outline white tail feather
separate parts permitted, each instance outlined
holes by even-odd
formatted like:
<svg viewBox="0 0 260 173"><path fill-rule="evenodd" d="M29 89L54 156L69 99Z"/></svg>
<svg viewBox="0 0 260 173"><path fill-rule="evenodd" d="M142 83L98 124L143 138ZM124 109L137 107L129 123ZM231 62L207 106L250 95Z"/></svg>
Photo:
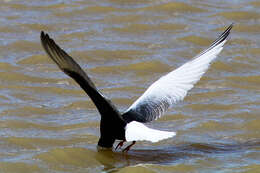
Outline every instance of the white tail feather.
<svg viewBox="0 0 260 173"><path fill-rule="evenodd" d="M144 141L157 142L161 140L169 138L174 136L177 134L174 132L162 131L149 128L143 124L135 121L131 121L133 122L128 123L125 130L125 135L126 141Z"/></svg>

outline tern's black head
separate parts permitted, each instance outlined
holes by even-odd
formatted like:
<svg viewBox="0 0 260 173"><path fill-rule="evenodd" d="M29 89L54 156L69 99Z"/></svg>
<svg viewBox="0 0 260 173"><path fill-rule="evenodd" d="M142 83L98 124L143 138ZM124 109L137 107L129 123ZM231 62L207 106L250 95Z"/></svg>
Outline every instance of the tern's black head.
<svg viewBox="0 0 260 173"><path fill-rule="evenodd" d="M119 140L125 140L125 131L126 123L121 117L118 112L111 109L109 110L110 114L104 114L103 112L101 113L100 130L100 138L98 144L98 146L107 148L111 148L113 145L116 139Z"/></svg>
<svg viewBox="0 0 260 173"><path fill-rule="evenodd" d="M104 148L112 148L115 141L115 139L111 138L100 138L98 142L98 146Z"/></svg>

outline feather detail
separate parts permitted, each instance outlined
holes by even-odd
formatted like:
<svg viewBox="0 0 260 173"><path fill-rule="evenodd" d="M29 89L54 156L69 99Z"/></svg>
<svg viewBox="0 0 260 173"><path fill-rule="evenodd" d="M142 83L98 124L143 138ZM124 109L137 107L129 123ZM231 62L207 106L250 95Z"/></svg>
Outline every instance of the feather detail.
<svg viewBox="0 0 260 173"><path fill-rule="evenodd" d="M189 90L199 81L202 76L207 70L212 62L222 50L225 43L234 24L232 24L205 50L191 60L186 63L175 70L162 77L151 85L144 93L144 94L135 101L122 116L128 122L134 121L145 122L149 122L158 118L162 115L177 102L183 100Z"/></svg>

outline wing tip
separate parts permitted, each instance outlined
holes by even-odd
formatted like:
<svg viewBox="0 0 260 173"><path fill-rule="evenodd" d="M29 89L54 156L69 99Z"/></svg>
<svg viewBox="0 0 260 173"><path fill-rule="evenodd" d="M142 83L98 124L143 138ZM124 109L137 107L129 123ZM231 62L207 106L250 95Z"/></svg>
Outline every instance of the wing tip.
<svg viewBox="0 0 260 173"><path fill-rule="evenodd" d="M235 23L233 22L232 22L229 27L232 27L230 28L234 27Z"/></svg>
<svg viewBox="0 0 260 173"><path fill-rule="evenodd" d="M47 41L49 38L48 34L43 31L41 31L40 36L41 42L44 48L45 46L43 45L47 44Z"/></svg>
<svg viewBox="0 0 260 173"><path fill-rule="evenodd" d="M40 36L41 39L43 39L47 34L46 35L44 31L41 31Z"/></svg>
<svg viewBox="0 0 260 173"><path fill-rule="evenodd" d="M225 36L223 37L226 38L229 36L230 32L234 26L235 25L233 21L221 35ZM224 39L224 40L225 40L226 39Z"/></svg>
<svg viewBox="0 0 260 173"><path fill-rule="evenodd" d="M233 21L225 30L225 31L221 33L217 39L208 47L209 48L203 51L199 54L196 56L195 57L195 58L200 56L204 54L220 44L226 41L228 38L230 34L230 32L234 25Z"/></svg>
<svg viewBox="0 0 260 173"><path fill-rule="evenodd" d="M61 49L55 42L51 37L49 37L48 33L46 33L43 31L42 30L40 36L41 42L42 44L47 53L50 54L47 52L49 52L47 48L46 47L46 46L49 47L56 49L59 48L57 49Z"/></svg>
<svg viewBox="0 0 260 173"><path fill-rule="evenodd" d="M42 43L47 42L49 40L50 42L50 40L54 41L49 37L48 33L47 33L42 30L40 33L40 36Z"/></svg>

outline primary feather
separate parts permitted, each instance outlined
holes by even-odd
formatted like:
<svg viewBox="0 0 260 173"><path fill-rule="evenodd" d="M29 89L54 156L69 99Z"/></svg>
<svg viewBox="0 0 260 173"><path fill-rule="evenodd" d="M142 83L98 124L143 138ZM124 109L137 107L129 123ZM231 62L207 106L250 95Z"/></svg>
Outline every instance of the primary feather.
<svg viewBox="0 0 260 173"><path fill-rule="evenodd" d="M136 100L123 115L124 119L129 122L134 121L145 122L149 122L158 118L168 110L172 106L178 101L183 100L189 90L193 87L195 83L199 81L202 76L206 71L209 67L211 62L216 58L223 48L223 46L226 42L233 25L232 23L210 46L210 47L203 51L198 55L191 60L175 70L162 77L154 83L145 91L143 95Z"/></svg>

